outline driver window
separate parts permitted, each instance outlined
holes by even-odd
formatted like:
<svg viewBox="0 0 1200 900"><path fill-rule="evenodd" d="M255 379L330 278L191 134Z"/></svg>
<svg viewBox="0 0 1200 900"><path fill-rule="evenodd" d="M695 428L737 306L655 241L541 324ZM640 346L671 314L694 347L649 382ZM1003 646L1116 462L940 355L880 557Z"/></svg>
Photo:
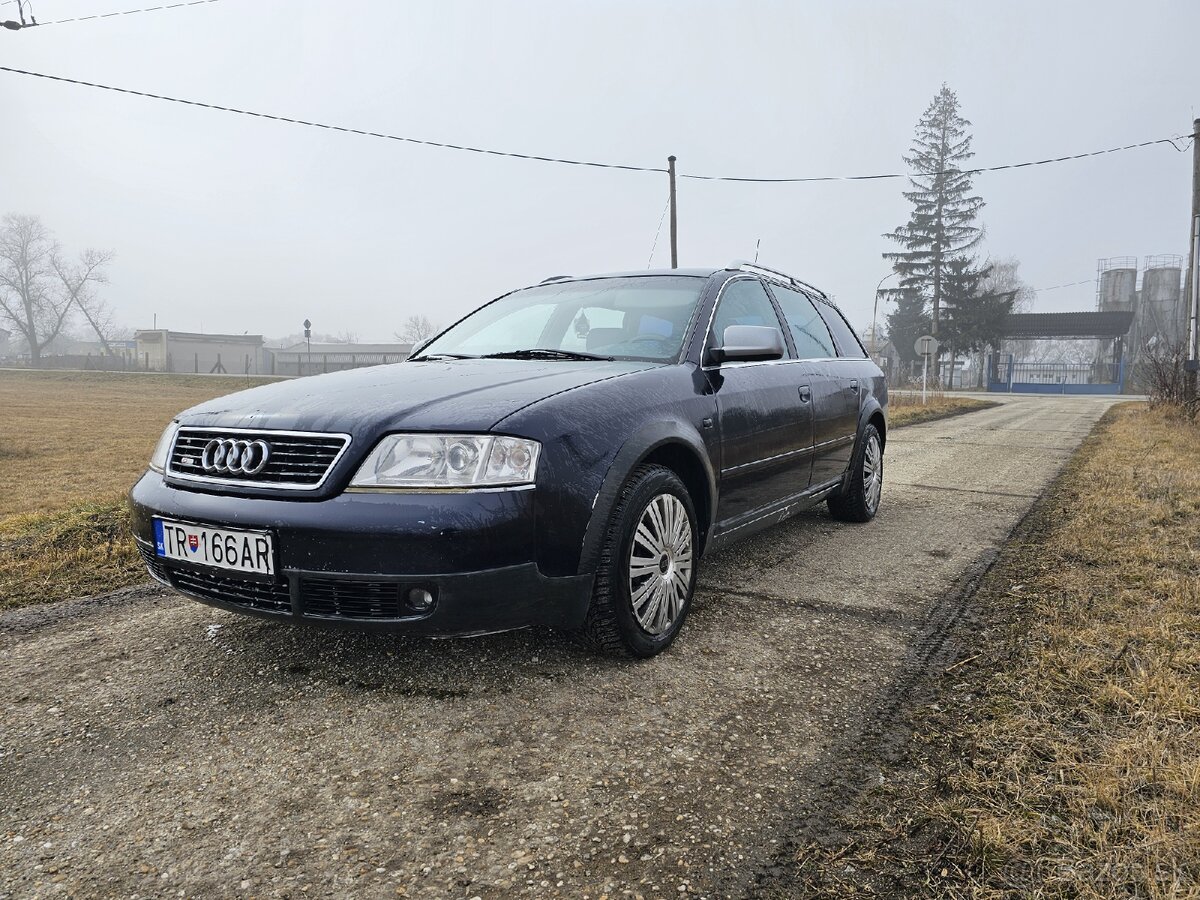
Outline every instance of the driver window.
<svg viewBox="0 0 1200 900"><path fill-rule="evenodd" d="M728 284L721 295L712 323L710 346L722 346L725 329L731 325L747 325L772 327L779 331L780 325L774 306L759 280L741 279Z"/></svg>

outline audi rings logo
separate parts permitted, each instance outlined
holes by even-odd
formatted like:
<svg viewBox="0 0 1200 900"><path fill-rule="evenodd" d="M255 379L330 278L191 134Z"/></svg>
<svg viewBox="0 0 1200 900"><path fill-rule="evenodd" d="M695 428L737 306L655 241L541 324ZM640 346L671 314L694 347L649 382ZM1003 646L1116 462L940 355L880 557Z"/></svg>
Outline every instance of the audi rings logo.
<svg viewBox="0 0 1200 900"><path fill-rule="evenodd" d="M205 472L227 474L255 475L262 471L270 458L270 447L264 440L247 441L227 438L210 440L205 446L201 458L201 465Z"/></svg>

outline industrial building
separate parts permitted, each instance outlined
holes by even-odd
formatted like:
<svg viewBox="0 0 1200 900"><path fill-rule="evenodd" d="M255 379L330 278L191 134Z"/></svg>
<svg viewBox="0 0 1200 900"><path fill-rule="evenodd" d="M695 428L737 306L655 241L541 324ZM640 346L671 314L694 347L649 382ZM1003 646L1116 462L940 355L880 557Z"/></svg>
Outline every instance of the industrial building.
<svg viewBox="0 0 1200 900"><path fill-rule="evenodd" d="M1131 373L1136 373L1142 359L1151 354L1162 353L1186 341L1188 313L1183 283L1184 267L1183 257L1176 255L1152 255L1144 258L1140 273L1136 257L1121 257L1099 260L1098 265L1096 307L1101 312L1132 312L1132 323L1127 335L1099 343L1097 355L1097 363L1123 363Z"/></svg>
<svg viewBox="0 0 1200 900"><path fill-rule="evenodd" d="M137 330L135 337L138 367L151 371L184 373L257 374L269 374L264 366L263 335L202 334L170 331L165 329Z"/></svg>

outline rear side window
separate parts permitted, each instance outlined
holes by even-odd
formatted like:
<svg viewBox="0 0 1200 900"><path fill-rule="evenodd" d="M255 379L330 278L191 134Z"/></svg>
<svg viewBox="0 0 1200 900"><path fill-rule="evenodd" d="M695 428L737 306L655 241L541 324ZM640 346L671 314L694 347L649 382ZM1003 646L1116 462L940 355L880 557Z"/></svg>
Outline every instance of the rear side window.
<svg viewBox="0 0 1200 900"><path fill-rule="evenodd" d="M817 303L817 308L833 336L842 357L859 358L866 358L867 355L861 343L839 310L827 304Z"/></svg>
<svg viewBox="0 0 1200 900"><path fill-rule="evenodd" d="M807 296L796 291L772 284L772 289L788 323L800 359L815 359L832 358L837 355L828 329L813 303Z"/></svg>
<svg viewBox="0 0 1200 900"><path fill-rule="evenodd" d="M774 307L761 282L753 279L741 279L732 282L726 286L721 295L712 324L712 345L723 346L725 329L732 325L764 326L779 329L780 323Z"/></svg>

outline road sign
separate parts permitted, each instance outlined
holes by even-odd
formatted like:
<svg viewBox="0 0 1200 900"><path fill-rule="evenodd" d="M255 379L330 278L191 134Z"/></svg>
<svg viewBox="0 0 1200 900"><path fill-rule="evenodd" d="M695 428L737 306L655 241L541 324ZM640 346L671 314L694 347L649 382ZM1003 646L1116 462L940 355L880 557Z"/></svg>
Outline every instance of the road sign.
<svg viewBox="0 0 1200 900"><path fill-rule="evenodd" d="M931 335L924 335L915 341L915 351L918 355L925 356L930 356L936 354L940 345L937 339Z"/></svg>

